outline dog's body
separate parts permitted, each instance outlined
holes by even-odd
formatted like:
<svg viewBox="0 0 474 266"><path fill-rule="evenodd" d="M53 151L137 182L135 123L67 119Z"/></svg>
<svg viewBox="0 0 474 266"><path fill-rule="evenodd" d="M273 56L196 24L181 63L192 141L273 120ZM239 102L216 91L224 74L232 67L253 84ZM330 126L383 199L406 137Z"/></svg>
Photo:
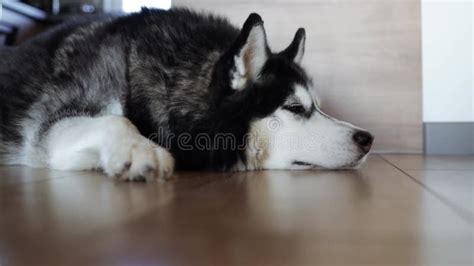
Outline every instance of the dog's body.
<svg viewBox="0 0 474 266"><path fill-rule="evenodd" d="M167 177L173 172L175 162L178 169L208 169L227 170L326 168L352 167L361 163L371 146L372 136L346 123L340 122L323 114L315 101L311 82L300 65L304 49L304 30L300 29L289 47L281 53L272 53L267 45L263 23L258 15L251 14L240 31L224 19L181 9L167 11L144 9L141 13L115 18L102 18L71 22L42 35L18 47L0 51L0 103L1 121L0 163L71 170L102 169L110 176L118 176L125 179Z"/></svg>

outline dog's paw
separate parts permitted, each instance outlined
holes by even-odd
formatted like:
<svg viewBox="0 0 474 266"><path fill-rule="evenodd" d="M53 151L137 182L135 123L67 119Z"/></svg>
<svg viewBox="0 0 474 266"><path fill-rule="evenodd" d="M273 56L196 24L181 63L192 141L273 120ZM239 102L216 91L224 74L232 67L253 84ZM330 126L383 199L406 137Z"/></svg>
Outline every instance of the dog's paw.
<svg viewBox="0 0 474 266"><path fill-rule="evenodd" d="M154 180L156 179L167 180L171 178L174 170L174 160L172 156L167 150L162 147L158 146L147 139L143 137L133 140L123 140L106 148L101 159L102 161L102 169L108 176L115 177L124 180L137 181Z"/></svg>

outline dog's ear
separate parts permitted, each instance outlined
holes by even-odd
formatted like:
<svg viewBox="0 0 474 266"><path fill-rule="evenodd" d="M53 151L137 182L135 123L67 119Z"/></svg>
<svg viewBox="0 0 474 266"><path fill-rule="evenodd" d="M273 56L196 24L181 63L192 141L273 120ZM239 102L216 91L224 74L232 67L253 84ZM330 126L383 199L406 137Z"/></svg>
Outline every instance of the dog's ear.
<svg viewBox="0 0 474 266"><path fill-rule="evenodd" d="M300 64L302 60L304 54L305 46L305 32L304 28L299 28L296 33L294 38L290 45L283 51L280 54L284 56L298 64Z"/></svg>
<svg viewBox="0 0 474 266"><path fill-rule="evenodd" d="M231 87L236 90L240 90L244 88L247 82L257 80L260 73L269 56L269 49L267 45L266 35L261 17L255 13L251 13L244 24L239 36L234 43L232 48L233 64L230 75Z"/></svg>

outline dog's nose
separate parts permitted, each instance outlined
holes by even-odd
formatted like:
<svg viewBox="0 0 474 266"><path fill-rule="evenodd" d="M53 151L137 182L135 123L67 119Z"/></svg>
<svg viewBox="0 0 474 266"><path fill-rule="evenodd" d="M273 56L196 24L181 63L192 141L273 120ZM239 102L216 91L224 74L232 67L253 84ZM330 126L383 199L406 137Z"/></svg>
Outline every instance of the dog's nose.
<svg viewBox="0 0 474 266"><path fill-rule="evenodd" d="M353 135L353 139L362 150L366 153L368 153L372 145L373 141L373 137L369 132L363 131L358 131Z"/></svg>

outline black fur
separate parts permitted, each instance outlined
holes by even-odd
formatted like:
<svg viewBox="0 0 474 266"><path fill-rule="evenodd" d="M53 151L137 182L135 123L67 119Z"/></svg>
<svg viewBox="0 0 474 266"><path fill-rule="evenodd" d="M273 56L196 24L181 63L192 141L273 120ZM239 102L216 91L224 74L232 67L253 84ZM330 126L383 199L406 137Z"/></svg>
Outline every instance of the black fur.
<svg viewBox="0 0 474 266"><path fill-rule="evenodd" d="M236 148L230 149L215 146L205 150L196 149L184 150L177 144L177 138L170 140L171 135L178 136L184 133L191 135L190 144L200 134L205 133L212 138L218 134L231 133L238 141L237 146L244 147L251 120L269 115L284 102L293 89L292 84L296 83L305 84L308 79L304 71L294 62L296 40L283 53L273 53L266 47L269 58L261 72L259 82L249 82L243 90L233 90L230 86L230 74L234 65L234 57L245 43L252 26L264 23L257 14L251 14L241 31L222 18L182 9L161 10L143 9L142 12L118 18L104 17L72 21L40 36L18 47L0 51L0 96L1 128L0 137L5 149L25 142L19 125L29 118L39 125L38 135L40 140L55 121L71 116L82 115L94 116L101 115L109 102L117 99L124 109L124 115L132 121L143 135L168 148L175 157L178 169L229 169L240 159L245 162L244 150ZM305 32L300 30L295 39L301 39Z"/></svg>

